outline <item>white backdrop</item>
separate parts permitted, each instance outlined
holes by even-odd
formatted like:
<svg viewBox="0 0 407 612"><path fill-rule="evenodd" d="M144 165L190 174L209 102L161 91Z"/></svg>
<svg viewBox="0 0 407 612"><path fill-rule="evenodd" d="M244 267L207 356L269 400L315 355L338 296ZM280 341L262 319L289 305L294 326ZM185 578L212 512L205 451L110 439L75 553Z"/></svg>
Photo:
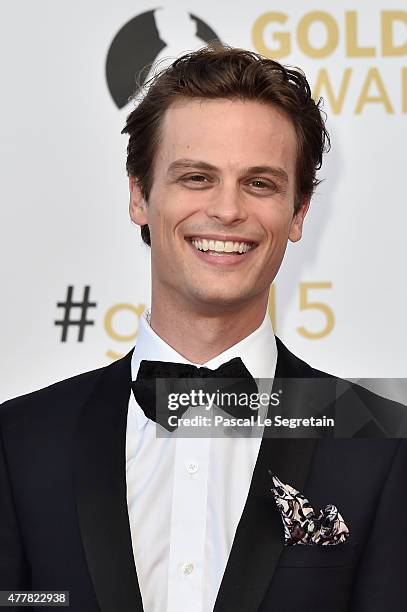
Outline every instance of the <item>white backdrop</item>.
<svg viewBox="0 0 407 612"><path fill-rule="evenodd" d="M405 281L407 208L405 192L407 124L407 13L401 1L392 4L391 12L386 2L348 3L331 0L316 4L292 0L277 2L168 2L88 0L84 3L40 0L2 3L0 24L2 99L0 152L2 173L1 238L2 288L0 327L2 350L0 400L19 395L86 370L96 368L129 351L134 344L138 318L150 295L149 252L128 217L128 192L125 165L126 138L120 132L131 106L117 107L106 80L106 61L113 39L132 18L143 35L130 38L122 65L151 55L153 31L142 27L147 12L153 25L156 14L148 12L163 6L165 19L155 19L162 40L160 57L173 56L205 43L194 30L198 21L214 31L224 42L266 53L305 70L314 91L319 88L324 100L333 145L319 176L325 180L318 190L305 223L303 240L289 246L275 285L275 329L291 350L320 369L345 377L407 377L407 290ZM82 342L78 342L78 327L69 326L65 342L61 342L63 309L56 304L65 301L68 286L73 286L73 299L81 302L85 286L90 286L90 306ZM300 292L305 300L322 303L318 308L300 308ZM70 312L73 319L81 317L79 307ZM323 283L323 287L311 289L314 283Z"/></svg>

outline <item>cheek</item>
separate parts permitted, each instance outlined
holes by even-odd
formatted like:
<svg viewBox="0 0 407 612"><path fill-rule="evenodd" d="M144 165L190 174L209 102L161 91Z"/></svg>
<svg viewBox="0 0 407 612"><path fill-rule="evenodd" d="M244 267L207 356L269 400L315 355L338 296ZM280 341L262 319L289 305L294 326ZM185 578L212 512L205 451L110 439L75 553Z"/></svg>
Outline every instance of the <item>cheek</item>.
<svg viewBox="0 0 407 612"><path fill-rule="evenodd" d="M154 191L154 197L150 197L150 218L152 223L156 223L167 226L174 226L190 214L193 209L191 199L182 194L172 185L161 188L157 186Z"/></svg>
<svg viewBox="0 0 407 612"><path fill-rule="evenodd" d="M166 208L162 205L163 201L163 197L158 190L154 190L154 197L151 193L149 200L148 211L148 217L150 228L153 233L161 232L161 227L165 222L165 218Z"/></svg>
<svg viewBox="0 0 407 612"><path fill-rule="evenodd" d="M264 213L265 214L258 218L262 226L264 227L273 243L287 241L291 222L291 214L277 210L271 210Z"/></svg>
<svg viewBox="0 0 407 612"><path fill-rule="evenodd" d="M178 226L182 219L181 212L173 202L166 200L165 203L165 207L160 205L151 207L149 217L149 223L150 231L156 252L162 254L165 258L165 254L174 249L174 236Z"/></svg>

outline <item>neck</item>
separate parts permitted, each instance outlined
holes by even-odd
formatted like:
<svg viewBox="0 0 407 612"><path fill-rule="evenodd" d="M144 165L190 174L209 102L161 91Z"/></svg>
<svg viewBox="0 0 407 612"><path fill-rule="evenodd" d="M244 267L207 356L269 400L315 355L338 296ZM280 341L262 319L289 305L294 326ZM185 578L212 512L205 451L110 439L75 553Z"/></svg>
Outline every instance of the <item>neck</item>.
<svg viewBox="0 0 407 612"><path fill-rule="evenodd" d="M150 325L155 332L168 344L180 354L193 363L202 364L217 356L255 331L262 324L267 308L267 299L244 305L239 305L238 309L230 307L217 308L212 312L206 308L195 312L190 308L186 309L172 303L165 303L161 300L154 301L154 295L152 301Z"/></svg>

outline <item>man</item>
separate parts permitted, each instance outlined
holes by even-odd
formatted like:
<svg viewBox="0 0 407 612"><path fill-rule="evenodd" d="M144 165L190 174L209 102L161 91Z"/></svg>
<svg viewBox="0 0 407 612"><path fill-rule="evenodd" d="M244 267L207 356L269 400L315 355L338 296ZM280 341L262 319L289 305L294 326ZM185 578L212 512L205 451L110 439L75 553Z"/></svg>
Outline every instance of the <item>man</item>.
<svg viewBox="0 0 407 612"><path fill-rule="evenodd" d="M202 376L239 367L248 380L305 380L305 387L284 384L285 401L300 408L312 395L331 415L361 406L378 416L383 406L393 418L400 418L400 407L354 385L334 399L331 389L341 381L317 371L293 355L275 335L266 310L270 286L282 262L287 243L299 241L328 135L304 75L247 51L217 46L183 56L153 81L146 96L129 116L124 130L129 136L127 167L130 187L130 216L151 248L152 284L151 312L142 317L136 348L121 360L4 404L1 413L0 589L70 590L70 607L77 612L210 612L331 611L374 612L405 609L403 581L407 566L407 538L402 519L407 503L405 480L407 453L404 441L387 439L377 417L357 425L356 439L251 436L191 437L153 422L159 416L148 410L148 380L184 372ZM285 497L300 506L294 531L283 508ZM316 512L330 505L317 536L305 498ZM329 381L328 396L317 383ZM323 539L327 532L337 540Z"/></svg>

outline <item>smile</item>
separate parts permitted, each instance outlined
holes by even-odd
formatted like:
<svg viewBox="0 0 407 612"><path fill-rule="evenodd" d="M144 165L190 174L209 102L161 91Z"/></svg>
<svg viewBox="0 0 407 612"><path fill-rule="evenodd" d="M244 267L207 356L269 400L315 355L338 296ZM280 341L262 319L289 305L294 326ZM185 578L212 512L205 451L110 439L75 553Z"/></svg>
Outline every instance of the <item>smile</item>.
<svg viewBox="0 0 407 612"><path fill-rule="evenodd" d="M200 259L212 264L219 265L233 265L241 263L249 257L251 253L258 245L252 241L238 240L221 240L209 237L191 237L186 239L191 245L196 254Z"/></svg>
<svg viewBox="0 0 407 612"><path fill-rule="evenodd" d="M204 238L196 239L192 238L191 241L195 248L201 251L208 252L212 254L219 253L238 253L240 254L245 253L253 247L253 243L242 242L234 241L225 241L209 239Z"/></svg>

